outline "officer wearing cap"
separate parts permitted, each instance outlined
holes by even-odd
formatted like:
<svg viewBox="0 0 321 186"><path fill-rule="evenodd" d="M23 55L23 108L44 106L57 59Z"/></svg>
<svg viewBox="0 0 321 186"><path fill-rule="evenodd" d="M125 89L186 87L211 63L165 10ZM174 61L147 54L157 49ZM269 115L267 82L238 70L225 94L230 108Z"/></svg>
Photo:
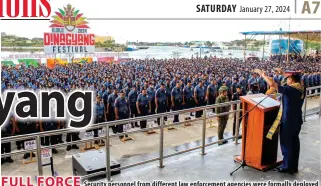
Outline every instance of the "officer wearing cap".
<svg viewBox="0 0 321 186"><path fill-rule="evenodd" d="M155 100L155 91L153 83L149 83L149 86L147 90L147 93L151 103L151 113L149 114L155 114L156 107Z"/></svg>
<svg viewBox="0 0 321 186"><path fill-rule="evenodd" d="M236 91L233 95L232 97L232 101L236 101L241 99L239 98L244 95L242 93L242 89L241 85L237 85L236 87ZM235 135L236 127L236 113L234 114L233 127L233 136ZM232 108L233 108L234 112L237 108L237 106L235 103ZM238 127L240 127L240 124L242 120L242 118L239 120ZM242 108L242 104L241 103L240 108Z"/></svg>
<svg viewBox="0 0 321 186"><path fill-rule="evenodd" d="M205 105L205 103L206 91L202 81L200 81L198 85L195 87L194 92L194 100L196 104L196 107L200 107ZM202 112L203 112L201 109L200 111L196 111L196 116L194 117L198 118L202 116Z"/></svg>
<svg viewBox="0 0 321 186"><path fill-rule="evenodd" d="M182 90L181 92L180 82L177 82L176 85L177 86L173 88L171 94L172 110L175 111L180 110L182 109L183 95ZM179 115L175 115L174 118L173 122L179 122Z"/></svg>
<svg viewBox="0 0 321 186"><path fill-rule="evenodd" d="M136 103L138 95L138 92L136 87L135 84L132 88L132 89L128 94L128 98L130 106L130 117L133 118L138 116L137 108L136 107ZM135 123L136 124L132 123L132 128L136 127L140 127L139 126L136 121Z"/></svg>
<svg viewBox="0 0 321 186"><path fill-rule="evenodd" d="M145 88L143 88L142 91L143 92L139 94L137 99L136 106L138 113L140 116L144 116L148 115L151 111L151 105L150 100L147 94L147 92ZM140 122L140 126L142 130L143 129L146 128L147 122L148 121L144 120Z"/></svg>
<svg viewBox="0 0 321 186"><path fill-rule="evenodd" d="M129 118L130 112L130 106L128 101L126 97L125 96L125 91L123 90L120 91L120 95L115 101L115 118L116 120L120 120ZM123 133L123 125L125 124L121 124L116 126L116 132L119 133ZM120 139L124 138L122 137L124 136L119 136ZM126 137L128 137L127 134Z"/></svg>
<svg viewBox="0 0 321 186"><path fill-rule="evenodd" d="M280 69L276 69L281 75L286 77L286 85L283 86L278 84L274 81L269 78L264 72L260 70L256 70L265 80L271 88L279 91L277 92L282 94L282 109L280 109L279 114L277 114L281 116L280 127L280 141L281 149L283 156L283 161L281 165L275 169L279 172L292 174L298 172L298 165L300 149L300 143L299 136L303 122L302 115L302 108L305 96L305 87L301 85L301 81L300 72L284 72ZM273 131L270 130L269 133L273 135Z"/></svg>
<svg viewBox="0 0 321 186"><path fill-rule="evenodd" d="M184 87L183 92L183 104L185 109L187 109L195 107L194 96L193 98L194 94L194 86L193 88L191 80L187 80L187 86ZM190 116L193 116L192 112L191 114L190 112Z"/></svg>
<svg viewBox="0 0 321 186"><path fill-rule="evenodd" d="M114 105L115 101L118 96L118 90L116 89L114 89L113 93L109 95L108 99L107 108L107 121L113 121L115 120ZM112 126L112 129L114 133L117 133L116 128L115 126Z"/></svg>
<svg viewBox="0 0 321 186"><path fill-rule="evenodd" d="M217 83L215 79L212 79L211 84L207 86L207 90L206 95L207 104L210 105L215 104L216 98L218 93L217 92L218 87ZM213 108L213 112L215 112L215 108Z"/></svg>
<svg viewBox="0 0 321 186"><path fill-rule="evenodd" d="M218 138L219 140L223 140L224 139L223 135L226 127L229 116L229 114L220 116L217 117L218 123ZM229 102L228 95L228 88L225 86L221 86L219 90L219 95L216 99L216 104L224 103ZM218 114L225 113L230 111L230 105L226 106L216 108L216 114ZM219 145L225 144L228 142L226 141L222 141L224 142L219 142Z"/></svg>
<svg viewBox="0 0 321 186"><path fill-rule="evenodd" d="M3 138L12 136L14 133L16 125L16 121L15 121L14 117L11 117L9 121L10 122L2 126L1 127L1 137ZM8 143L2 143L1 146L1 154L7 153L11 153L11 142L6 142ZM4 162L13 163L11 156L9 156L5 158L1 158L1 164L6 163Z"/></svg>
<svg viewBox="0 0 321 186"><path fill-rule="evenodd" d="M166 112L167 107L168 103L167 94L166 96L166 91L164 83L161 83L159 89L157 89L155 97L155 101L156 109L157 113L162 113ZM157 118L157 122L159 126L160 124L160 118ZM165 118L164 119L165 121Z"/></svg>

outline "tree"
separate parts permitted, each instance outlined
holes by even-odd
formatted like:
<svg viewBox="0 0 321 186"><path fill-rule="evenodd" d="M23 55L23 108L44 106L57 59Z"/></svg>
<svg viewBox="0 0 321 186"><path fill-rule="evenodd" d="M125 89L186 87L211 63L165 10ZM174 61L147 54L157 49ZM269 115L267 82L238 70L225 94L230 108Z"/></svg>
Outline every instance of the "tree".
<svg viewBox="0 0 321 186"><path fill-rule="evenodd" d="M205 45L209 47L213 46L211 45L213 44L209 41L206 41Z"/></svg>

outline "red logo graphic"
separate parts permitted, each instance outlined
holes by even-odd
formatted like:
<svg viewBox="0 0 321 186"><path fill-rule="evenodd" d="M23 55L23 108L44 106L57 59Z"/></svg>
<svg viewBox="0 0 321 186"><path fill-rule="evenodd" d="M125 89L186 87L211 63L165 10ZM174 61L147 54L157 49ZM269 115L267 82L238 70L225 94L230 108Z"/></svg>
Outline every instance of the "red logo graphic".
<svg viewBox="0 0 321 186"><path fill-rule="evenodd" d="M51 7L49 1L50 0L0 0L0 20L49 20L49 17L51 13ZM21 10L20 7L24 7Z"/></svg>

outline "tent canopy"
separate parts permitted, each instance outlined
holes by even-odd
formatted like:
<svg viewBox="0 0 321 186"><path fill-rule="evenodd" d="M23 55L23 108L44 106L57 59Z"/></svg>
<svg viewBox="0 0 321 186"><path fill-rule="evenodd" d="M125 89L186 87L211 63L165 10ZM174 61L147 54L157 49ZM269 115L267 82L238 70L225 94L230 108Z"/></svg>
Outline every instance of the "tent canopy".
<svg viewBox="0 0 321 186"><path fill-rule="evenodd" d="M246 35L279 35L287 38L289 37L292 39L297 39L302 40L305 42L316 42L321 43L321 30L316 30L312 31L255 31L245 32L241 32L241 34Z"/></svg>

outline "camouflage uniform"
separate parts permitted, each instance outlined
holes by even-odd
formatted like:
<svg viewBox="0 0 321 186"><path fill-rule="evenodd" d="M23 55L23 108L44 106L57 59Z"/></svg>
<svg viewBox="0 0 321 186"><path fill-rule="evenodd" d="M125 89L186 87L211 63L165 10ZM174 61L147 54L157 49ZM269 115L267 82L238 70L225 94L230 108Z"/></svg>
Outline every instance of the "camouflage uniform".
<svg viewBox="0 0 321 186"><path fill-rule="evenodd" d="M228 119L229 119L229 115L227 114L228 115L218 116L218 139L220 140L224 139L223 136L224 131L226 127ZM228 96L225 96L221 95L216 98L216 104L222 103L229 102ZM230 105L229 106L219 107L216 110L216 114L225 113L225 112L229 112L231 108ZM226 86L222 86L219 90L220 93L228 90Z"/></svg>

